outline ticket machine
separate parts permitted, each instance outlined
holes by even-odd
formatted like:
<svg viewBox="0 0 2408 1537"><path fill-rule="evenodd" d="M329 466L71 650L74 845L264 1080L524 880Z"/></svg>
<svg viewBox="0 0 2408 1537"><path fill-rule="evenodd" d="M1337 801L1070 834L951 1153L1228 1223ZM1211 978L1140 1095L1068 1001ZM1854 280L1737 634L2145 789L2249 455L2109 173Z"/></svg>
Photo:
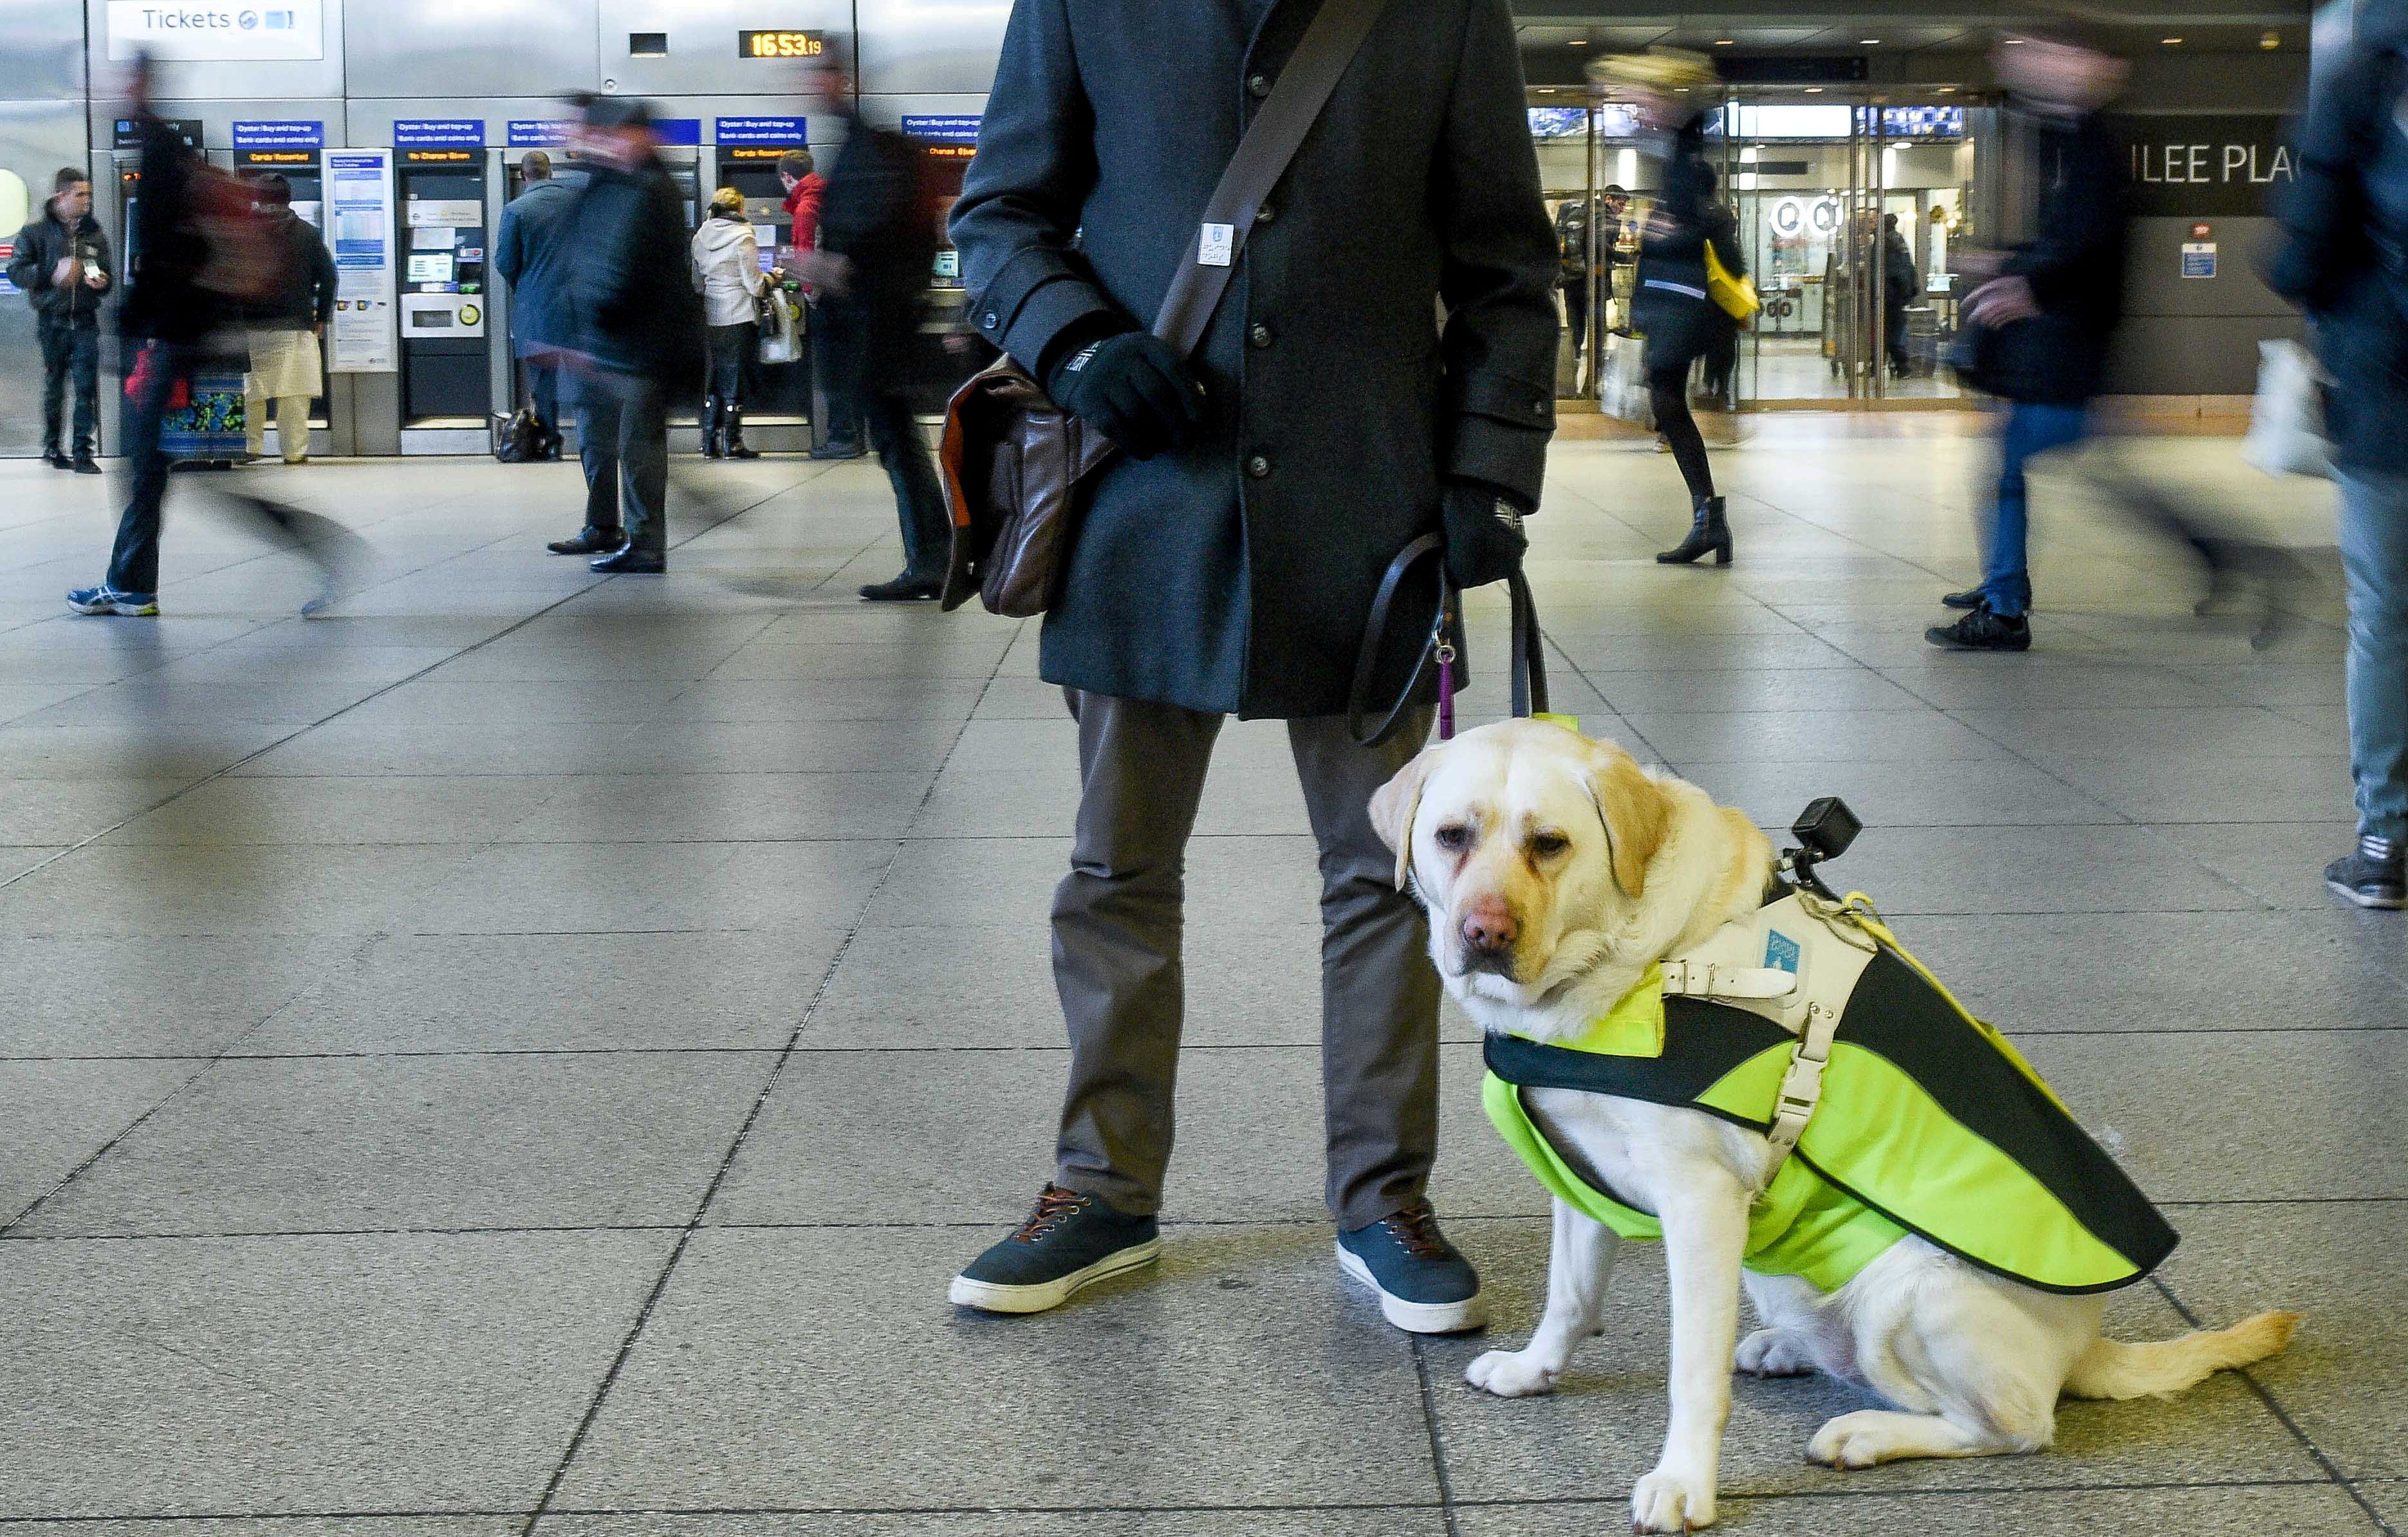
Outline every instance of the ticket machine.
<svg viewBox="0 0 2408 1537"><path fill-rule="evenodd" d="M400 377L403 452L477 452L486 448L494 400L488 346L486 261L488 238L487 157L480 151L456 149L406 149L395 155Z"/></svg>

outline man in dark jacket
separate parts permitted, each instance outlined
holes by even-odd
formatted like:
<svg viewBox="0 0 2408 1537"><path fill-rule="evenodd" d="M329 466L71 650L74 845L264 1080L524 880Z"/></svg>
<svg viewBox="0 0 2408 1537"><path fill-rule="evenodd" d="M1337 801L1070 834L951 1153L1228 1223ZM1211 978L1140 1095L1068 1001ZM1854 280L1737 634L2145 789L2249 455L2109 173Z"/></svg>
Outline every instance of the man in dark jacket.
<svg viewBox="0 0 2408 1537"><path fill-rule="evenodd" d="M560 236L575 200L574 190L552 178L550 155L540 149L529 149L519 164L523 188L506 206L497 228L493 257L494 271L510 286L510 327L515 353L523 360L531 404L550 448L545 458L557 458L560 445L557 350L570 344L563 297L567 256Z"/></svg>
<svg viewBox="0 0 2408 1537"><path fill-rule="evenodd" d="M2357 906L2408 907L2408 25L2395 22L2364 38L2332 76L2316 86L2300 137L2298 181L2279 210L2286 237L2268 275L2272 289L2303 306L2315 321L2316 346L2332 388L2326 391L2327 421L2341 495L2338 529L2348 602L2347 710L2359 839L2355 852L2327 867L2328 886Z"/></svg>
<svg viewBox="0 0 2408 1537"><path fill-rule="evenodd" d="M582 465L589 489L585 526L577 536L550 546L556 553L591 554L594 571L654 575L666 571L666 403L669 392L686 387L697 367L703 319L690 278L686 232L674 184L657 158L650 111L644 103L620 98L597 98L585 108L581 156L589 173L559 235L568 254L563 295L571 338L564 350L575 376Z"/></svg>
<svg viewBox="0 0 2408 1537"><path fill-rule="evenodd" d="M817 251L797 253L802 276L818 289L817 312L831 334L825 354L854 377L860 418L894 489L904 547L905 570L889 581L863 586L859 595L867 601L911 601L937 597L943 586L952 524L931 454L918 426L910 391L910 365L937 248L937 211L927 194L924 152L906 136L864 121L855 110L853 81L842 67L820 69L813 89L846 123L846 137L828 176L821 206ZM841 412L841 389L830 388L826 396ZM840 413L831 435L845 424Z"/></svg>
<svg viewBox="0 0 2408 1537"><path fill-rule="evenodd" d="M307 462L308 440L308 403L320 389L323 372L320 343L335 312L337 273L318 230L292 211L290 181L280 174L269 173L256 178L258 205L283 250L276 292L265 302L252 307L247 318L249 367L246 378L246 429L250 454L255 459L263 450L265 420L272 403L278 424L281 455L288 464Z"/></svg>
<svg viewBox="0 0 2408 1537"><path fill-rule="evenodd" d="M7 274L35 309L44 372L44 459L54 467L96 475L99 312L115 278L107 236L91 214L92 191L89 178L79 167L61 168L41 216L17 234ZM73 437L63 439L64 395L71 380L74 393Z"/></svg>
<svg viewBox="0 0 2408 1537"><path fill-rule="evenodd" d="M1896 213L1885 213L1883 220L1884 272L1884 338L1892 377L1903 377L1908 368L1906 310L1919 290L1915 262Z"/></svg>
<svg viewBox="0 0 2408 1537"><path fill-rule="evenodd" d="M1070 871L1054 899L1054 969L1073 1050L1054 1173L1030 1220L954 1278L954 1301L1000 1312L1054 1307L1087 1281L1151 1261L1168 1147L1182 1013L1182 862L1215 738L1226 714L1284 719L1322 855L1326 1188L1344 1272L1375 1288L1391 1320L1421 1331L1473 1327L1485 1314L1477 1275L1440 1234L1424 1194L1436 1132L1438 989L1422 918L1368 819L1369 795L1418 751L1433 715L1424 706L1382 747L1356 747L1344 719L1354 662L1382 576L1407 543L1445 525L1457 582L1493 582L1519 564L1521 529L1498 509L1537 505L1552 420L1557 250L1541 196L1512 22L1503 0L1438 0L1369 34L1239 251L1233 278L1193 356L1182 360L1146 331L1179 265L1210 250L1198 229L1211 191L1319 7L1300 0L1017 0L952 234L963 255L971 323L1125 451L1097 474L1042 641L1040 674L1065 688L1079 728L1083 791ZM1426 633L1428 606L1398 629Z"/></svg>
<svg viewBox="0 0 2408 1537"><path fill-rule="evenodd" d="M2032 457L2079 443L2086 434L2088 404L2101 387L2111 337L2120 319L2126 261L2128 166L2098 112L2120 92L2128 69L2122 60L2078 39L2031 36L1998 49L1993 66L2030 130L2031 174L2041 186L2034 237L1987 263L1969 253L1960 269L1991 275L1964 303L1963 324L1991 334L1983 386L2011 402L2000 441L2000 470L1985 532L1984 580L1977 587L1942 597L1944 605L1969 611L1957 623L1926 630L1930 644L1955 649L2022 651L2030 646L2026 467Z"/></svg>

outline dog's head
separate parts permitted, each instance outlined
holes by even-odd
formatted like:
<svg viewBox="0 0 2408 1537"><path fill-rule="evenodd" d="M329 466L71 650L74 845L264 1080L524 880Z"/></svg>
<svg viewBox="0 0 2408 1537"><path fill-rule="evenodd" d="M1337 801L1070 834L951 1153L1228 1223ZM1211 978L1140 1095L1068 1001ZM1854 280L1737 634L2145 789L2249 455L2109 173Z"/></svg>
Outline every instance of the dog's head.
<svg viewBox="0 0 2408 1537"><path fill-rule="evenodd" d="M1518 720L1484 727L1425 750L1373 796L1370 812L1375 829L1397 855L1396 879L1401 889L1411 878L1429 912L1434 957L1442 974L1457 988L1504 1003L1529 1003L1593 968L1630 929L1649 893L1650 868L1671 833L1678 806L1672 794L1620 747L1548 723Z"/></svg>

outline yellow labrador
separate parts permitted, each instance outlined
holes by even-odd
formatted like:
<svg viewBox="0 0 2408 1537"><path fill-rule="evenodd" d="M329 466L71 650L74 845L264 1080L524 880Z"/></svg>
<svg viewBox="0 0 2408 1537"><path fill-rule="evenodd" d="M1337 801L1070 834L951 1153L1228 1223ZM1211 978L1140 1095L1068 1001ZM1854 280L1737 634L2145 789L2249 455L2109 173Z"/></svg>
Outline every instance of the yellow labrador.
<svg viewBox="0 0 2408 1537"><path fill-rule="evenodd" d="M1997 1455L2047 1446L2059 1397L2124 1398L2181 1391L2218 1369L2249 1364L2287 1344L2297 1316L2265 1313L2229 1330L2132 1345L2100 1337L2101 1296L2053 1294L1985 1273L1910 1234L1829 1295L1797 1278L1742 1272L1750 1207L1777 1160L1765 1135L1695 1110L1569 1089L1526 1089L1524 1101L1551 1141L1576 1153L1619 1199L1661 1218L1671 1296L1670 1419L1659 1462L1633 1491L1635 1528L1674 1533L1715 1519L1719 1452L1733 1368L1765 1375L1823 1371L1871 1387L1898 1408L1843 1414L1819 1428L1808 1455L1843 1469L1905 1458ZM1759 904L1774 864L1770 843L1742 816L1672 776L1646 773L1621 747L1539 721L1486 726L1423 752L1373 798L1372 819L1429 913L1432 955L1450 992L1484 1029L1549 1041L1579 1035L1640 982L1650 964L1693 946ZM1466 1373L1472 1385L1507 1398L1552 1389L1577 1343L1601 1328L1604 1286L1621 1241L1612 1231L1557 1200L1545 1314L1526 1348L1481 1355ZM1736 1341L1742 1283L1764 1328Z"/></svg>

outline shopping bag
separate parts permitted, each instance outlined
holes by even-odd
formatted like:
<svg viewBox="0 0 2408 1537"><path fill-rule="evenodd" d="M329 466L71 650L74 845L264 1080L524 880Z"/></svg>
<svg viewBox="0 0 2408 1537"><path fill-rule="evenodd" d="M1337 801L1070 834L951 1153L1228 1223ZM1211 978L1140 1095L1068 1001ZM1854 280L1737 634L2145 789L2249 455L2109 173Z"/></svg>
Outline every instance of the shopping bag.
<svg viewBox="0 0 2408 1537"><path fill-rule="evenodd" d="M2322 376L2306 349L2294 340L2272 340L2259 343L2261 362L2250 423L2242 450L2244 461L2271 476L2297 475L2329 478L2332 476L2331 446L2326 433Z"/></svg>
<svg viewBox="0 0 2408 1537"><path fill-rule="evenodd" d="M1609 335L1606 362L1599 373L1599 409L1606 414L1652 430L1655 426L1647 380L1643 369L1644 339L1634 335Z"/></svg>
<svg viewBox="0 0 2408 1537"><path fill-rule="evenodd" d="M800 307L784 290L771 290L762 295L757 306L758 334L757 361L764 364L792 363L800 360L802 349Z"/></svg>

